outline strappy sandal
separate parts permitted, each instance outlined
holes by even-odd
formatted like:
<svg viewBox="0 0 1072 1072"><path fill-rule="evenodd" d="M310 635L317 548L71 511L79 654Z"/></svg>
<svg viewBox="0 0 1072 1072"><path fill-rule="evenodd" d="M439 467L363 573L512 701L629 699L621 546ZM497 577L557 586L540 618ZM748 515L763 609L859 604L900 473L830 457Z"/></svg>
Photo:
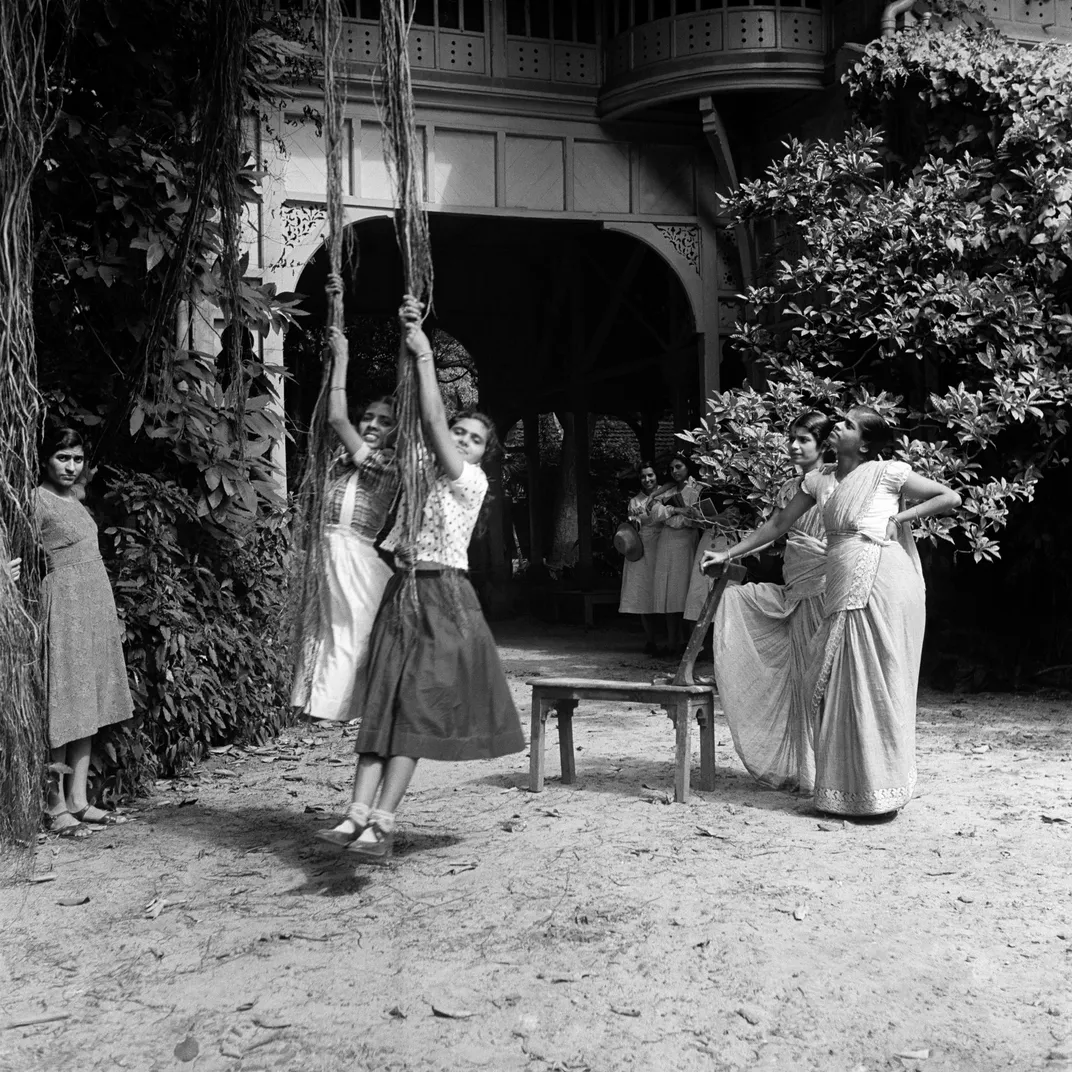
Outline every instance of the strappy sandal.
<svg viewBox="0 0 1072 1072"><path fill-rule="evenodd" d="M55 814L45 812L43 818L43 824L47 832L61 838L80 839L90 836L90 831L80 822L74 814L66 810Z"/></svg>
<svg viewBox="0 0 1072 1072"><path fill-rule="evenodd" d="M314 836L318 839L332 845L342 848L347 848L356 842L368 826L370 811L367 805L351 803L342 822L332 828L315 832Z"/></svg>
<svg viewBox="0 0 1072 1072"><path fill-rule="evenodd" d="M117 816L91 805L88 805L84 808L70 813L78 822L100 826L107 826L116 825L118 821Z"/></svg>

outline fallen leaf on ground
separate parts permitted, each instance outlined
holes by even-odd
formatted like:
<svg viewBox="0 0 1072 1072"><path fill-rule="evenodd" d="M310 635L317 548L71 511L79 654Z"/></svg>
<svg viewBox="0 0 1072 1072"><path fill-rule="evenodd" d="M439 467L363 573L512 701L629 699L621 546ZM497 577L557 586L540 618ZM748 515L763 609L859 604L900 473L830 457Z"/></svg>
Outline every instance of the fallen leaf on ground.
<svg viewBox="0 0 1072 1072"><path fill-rule="evenodd" d="M519 817L514 817L504 821L500 825L501 829L507 832L518 832L522 831L526 828L527 824L524 820Z"/></svg>
<svg viewBox="0 0 1072 1072"><path fill-rule="evenodd" d="M236 1010L241 1012L248 1011L254 1007L259 999L255 997L253 1000L245 1002L237 1006L236 1005Z"/></svg>
<svg viewBox="0 0 1072 1072"><path fill-rule="evenodd" d="M794 919L801 922L806 916L808 912L808 907L804 904L798 904L794 909L792 913Z"/></svg>
<svg viewBox="0 0 1072 1072"><path fill-rule="evenodd" d="M216 777L232 778L237 777L236 772L227 768L219 768L212 772L213 776Z"/></svg>
<svg viewBox="0 0 1072 1072"><path fill-rule="evenodd" d="M389 1009L387 1014L391 1017L397 1019L406 1019L407 1015L401 1007L396 1005Z"/></svg>
<svg viewBox="0 0 1072 1072"><path fill-rule="evenodd" d="M970 904L974 902L974 897L970 895L966 894L958 895L958 901L966 904Z"/></svg>
<svg viewBox="0 0 1072 1072"><path fill-rule="evenodd" d="M186 899L171 900L160 897L156 897L146 907L144 913L145 918L152 919L157 919L166 908L187 903Z"/></svg>
<svg viewBox="0 0 1072 1072"><path fill-rule="evenodd" d="M975 754L981 754L991 751L989 744L983 744L972 747L971 751Z"/></svg>
<svg viewBox="0 0 1072 1072"><path fill-rule="evenodd" d="M829 832L845 828L846 824L843 820L841 821L821 821L817 823L818 830Z"/></svg>
<svg viewBox="0 0 1072 1072"><path fill-rule="evenodd" d="M922 1050L898 1052L893 1055L896 1057L907 1060L925 1060L929 1059L930 1055L929 1049L920 1049Z"/></svg>
<svg viewBox="0 0 1072 1072"><path fill-rule="evenodd" d="M541 808L540 813L549 817L561 817L561 811L557 808Z"/></svg>
<svg viewBox="0 0 1072 1072"><path fill-rule="evenodd" d="M438 1017L459 1020L470 1018L475 1014L471 1011L444 1005L433 1004L431 1007L434 1015Z"/></svg>
<svg viewBox="0 0 1072 1072"><path fill-rule="evenodd" d="M732 840L729 835L719 833L708 827L698 826L696 832L698 836L722 840Z"/></svg>
<svg viewBox="0 0 1072 1072"><path fill-rule="evenodd" d="M196 797L181 798L177 806L181 808L192 805L197 803L198 798Z"/></svg>
<svg viewBox="0 0 1072 1072"><path fill-rule="evenodd" d="M37 884L50 882L55 880L56 876L50 873L51 874L38 875L33 876L28 880L32 883Z"/></svg>
<svg viewBox="0 0 1072 1072"><path fill-rule="evenodd" d="M445 873L449 875L457 875L468 871L475 870L478 866L476 862L466 862L462 862L452 863L448 865L448 869Z"/></svg>
<svg viewBox="0 0 1072 1072"><path fill-rule="evenodd" d="M738 1015L742 1017L747 1022L753 1026L759 1024L763 1017L763 1011L757 1007L752 1005L743 1005L737 1009Z"/></svg>
<svg viewBox="0 0 1072 1072"><path fill-rule="evenodd" d="M304 813L320 813L324 812L324 808L320 806L310 805L306 804L304 808Z"/></svg>
<svg viewBox="0 0 1072 1072"><path fill-rule="evenodd" d="M271 1022L258 1017L252 1017L252 1023L259 1027L268 1030L281 1030L291 1026L291 1022Z"/></svg>
<svg viewBox="0 0 1072 1072"><path fill-rule="evenodd" d="M60 898L57 902L58 905L65 906L79 906L87 903L91 900L88 894L81 896L76 896Z"/></svg>
<svg viewBox="0 0 1072 1072"><path fill-rule="evenodd" d="M210 748L210 752L216 755L225 754L231 751L234 745L229 744L224 746L212 747Z"/></svg>
<svg viewBox="0 0 1072 1072"><path fill-rule="evenodd" d="M1041 818L1044 823L1053 824L1068 824L1071 820L1061 817L1055 816L1051 816L1043 814Z"/></svg>
<svg viewBox="0 0 1072 1072"><path fill-rule="evenodd" d="M174 1055L180 1062L189 1062L195 1059L199 1053L199 1044L191 1035L178 1043L174 1049Z"/></svg>

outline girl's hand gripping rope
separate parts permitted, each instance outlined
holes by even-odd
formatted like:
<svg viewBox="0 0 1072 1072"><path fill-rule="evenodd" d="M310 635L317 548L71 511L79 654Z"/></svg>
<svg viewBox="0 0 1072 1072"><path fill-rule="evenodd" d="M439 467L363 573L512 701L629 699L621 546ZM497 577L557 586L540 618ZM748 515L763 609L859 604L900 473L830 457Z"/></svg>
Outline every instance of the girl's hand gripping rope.
<svg viewBox="0 0 1072 1072"><path fill-rule="evenodd" d="M411 295L405 295L399 314L401 324L407 348L416 360L431 359L433 355L431 343L421 326L423 319L424 306Z"/></svg>

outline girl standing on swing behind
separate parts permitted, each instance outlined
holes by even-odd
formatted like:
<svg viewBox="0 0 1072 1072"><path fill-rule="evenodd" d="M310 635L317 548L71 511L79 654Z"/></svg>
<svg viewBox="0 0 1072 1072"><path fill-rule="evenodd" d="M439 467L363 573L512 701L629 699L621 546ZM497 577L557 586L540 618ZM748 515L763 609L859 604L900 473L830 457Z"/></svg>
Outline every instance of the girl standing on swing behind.
<svg viewBox="0 0 1072 1072"><path fill-rule="evenodd" d="M448 424L437 381L431 344L421 328L422 306L408 295L400 311L406 346L416 365L423 435L436 460L439 474L423 507L421 526L415 549L415 597L401 590L409 573L404 564L389 582L372 631L366 693L354 699L355 713L363 716L355 748L359 756L351 804L342 823L319 836L363 856L384 857L391 852L396 812L420 758L456 761L493 758L521 751L526 745L494 641L467 577L467 548L487 493L488 482L480 462L498 445L491 420L472 411L460 413ZM381 544L386 551L399 549L400 533L397 526Z"/></svg>

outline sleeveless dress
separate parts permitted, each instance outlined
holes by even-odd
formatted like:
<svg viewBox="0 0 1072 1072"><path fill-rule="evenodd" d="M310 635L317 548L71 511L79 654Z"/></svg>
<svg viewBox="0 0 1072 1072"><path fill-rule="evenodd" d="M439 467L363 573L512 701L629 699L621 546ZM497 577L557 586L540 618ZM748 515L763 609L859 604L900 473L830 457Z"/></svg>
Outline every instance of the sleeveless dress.
<svg viewBox="0 0 1072 1072"><path fill-rule="evenodd" d="M763 784L811 793L815 779L810 700L806 687L809 647L823 620L823 597L825 582L825 534L820 506L836 485L833 473L817 471L807 490L818 502L790 528L783 558L784 584L749 584L725 590L714 619L713 650L718 693L736 750L749 773ZM780 508L788 504L801 488L802 478L798 477L785 483L776 502Z"/></svg>
<svg viewBox="0 0 1072 1072"><path fill-rule="evenodd" d="M655 549L655 564L652 589L653 593L652 612L660 614L683 613L685 609L699 531L682 515L670 515L664 503L656 502L652 509L653 518L664 522L657 539ZM686 506L693 506L699 501L701 488L691 476L678 493Z"/></svg>
<svg viewBox="0 0 1072 1072"><path fill-rule="evenodd" d="M50 746L54 748L95 734L100 728L128 720L133 710L122 646L121 632L111 585L99 550L97 525L86 508L76 499L59 496L44 488L38 488L35 497L36 516L48 570L41 587L44 621L44 661Z"/></svg>
<svg viewBox="0 0 1072 1072"><path fill-rule="evenodd" d="M907 526L901 526L897 542L885 538L888 517L902 510L901 490L912 468L900 461L878 461L861 464L827 495L823 512L827 535L827 573L824 621L811 646L808 689L815 729L815 804L820 810L839 814L865 816L894 811L910 801L916 781L915 750L916 697L925 623L925 589L916 546ZM803 485L812 494L811 473Z"/></svg>
<svg viewBox="0 0 1072 1072"><path fill-rule="evenodd" d="M337 458L328 475L328 522L325 527L323 603L315 632L303 639L301 662L293 682L291 704L310 718L342 722L355 717L350 704L356 689L361 692L367 662L370 631L392 571L375 550L374 543L383 527L396 495L399 479L393 451L379 449L355 463L343 453Z"/></svg>
<svg viewBox="0 0 1072 1072"><path fill-rule="evenodd" d="M628 614L653 614L653 586L657 543L661 524L651 516L651 496L642 492L631 499L628 505L628 519L637 526L643 550L643 556L635 561L624 560L619 613Z"/></svg>

